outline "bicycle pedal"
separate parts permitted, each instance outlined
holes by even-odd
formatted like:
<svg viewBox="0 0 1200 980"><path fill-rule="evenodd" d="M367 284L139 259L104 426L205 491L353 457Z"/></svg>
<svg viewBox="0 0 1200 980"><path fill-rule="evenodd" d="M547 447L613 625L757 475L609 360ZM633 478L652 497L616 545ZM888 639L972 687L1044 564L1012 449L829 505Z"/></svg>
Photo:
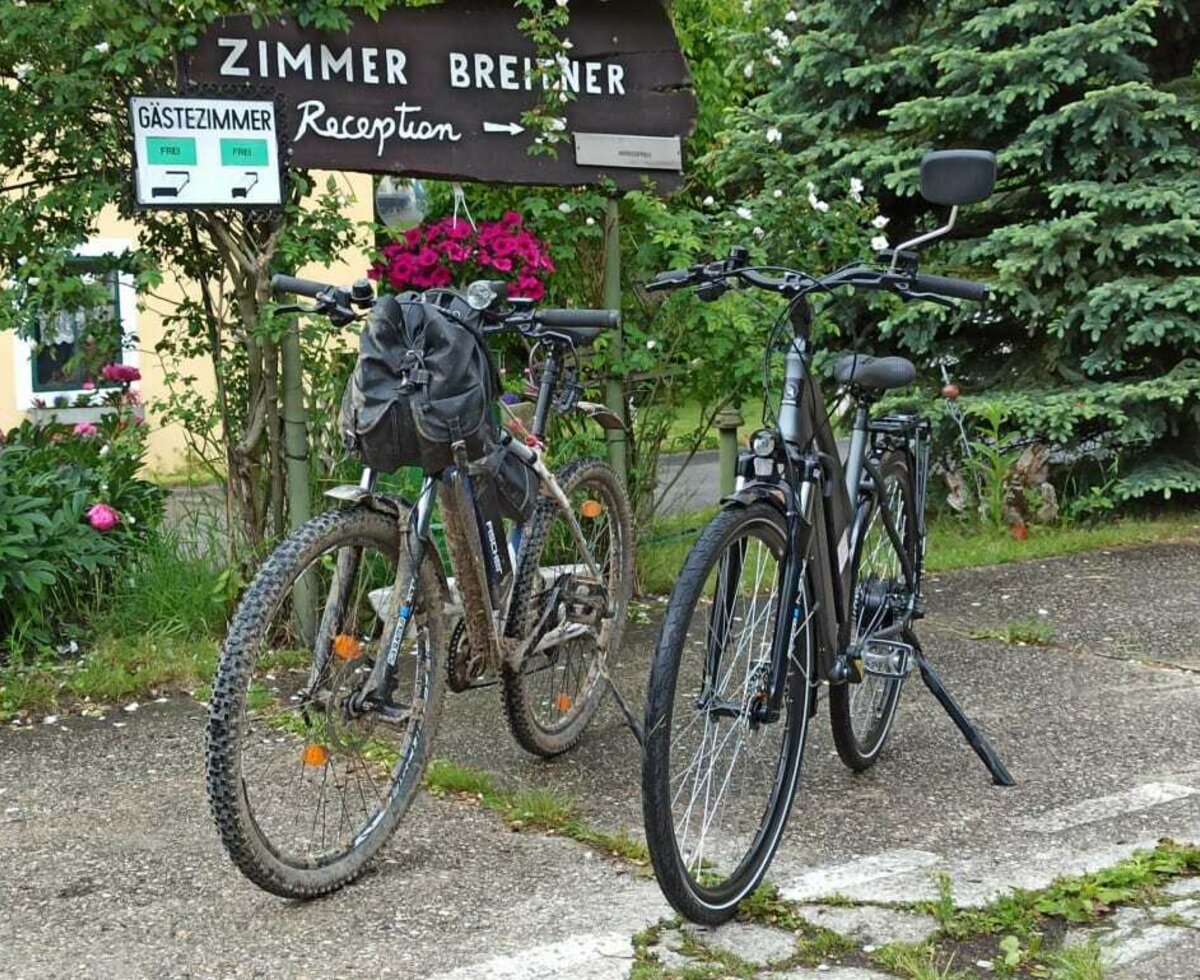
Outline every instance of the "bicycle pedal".
<svg viewBox="0 0 1200 980"><path fill-rule="evenodd" d="M911 673L915 663L913 646L899 641L877 639L869 641L866 648L862 651L860 663L865 674L896 679L901 679Z"/></svg>

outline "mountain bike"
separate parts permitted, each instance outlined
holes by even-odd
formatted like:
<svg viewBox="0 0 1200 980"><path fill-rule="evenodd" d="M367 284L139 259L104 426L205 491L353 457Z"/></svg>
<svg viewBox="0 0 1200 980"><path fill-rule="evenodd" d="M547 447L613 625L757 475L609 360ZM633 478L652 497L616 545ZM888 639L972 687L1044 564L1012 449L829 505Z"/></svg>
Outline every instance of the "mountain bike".
<svg viewBox="0 0 1200 980"><path fill-rule="evenodd" d="M538 309L530 301L506 298L502 283L474 283L463 297L480 318L483 334L519 333L532 342L533 415L520 440L503 428L488 459L470 459L463 441L452 445L454 465L424 474L414 502L383 490L378 473L367 467L359 484L329 491L341 506L311 519L270 554L244 595L228 629L213 687L208 722L207 786L220 837L238 868L260 887L285 897L310 898L336 890L359 875L396 827L421 785L446 686L456 691L499 682L510 729L523 748L548 758L576 744L610 685L605 665L619 645L632 586L633 537L630 502L613 469L598 459L575 459L555 475L545 464L546 433L553 414L580 410L605 420L603 408L580 402L578 351L619 323L616 311ZM364 316L376 302L369 282L347 289L277 275L273 288L316 301L307 311L344 326ZM446 312L445 291L418 299ZM435 535L434 503L440 503L441 530ZM439 546L448 554L451 576L440 561ZM462 620L448 639L448 624L459 614ZM512 496L529 498L530 506L513 505ZM505 515L517 526L506 534Z"/></svg>
<svg viewBox="0 0 1200 980"><path fill-rule="evenodd" d="M697 922L715 924L731 918L740 902L760 883L777 849L794 799L818 686L828 682L830 715L838 754L847 766L860 771L877 761L893 724L904 680L916 668L1000 784L1012 780L995 754L954 703L923 654L912 624L921 617L931 423L912 414L871 415L884 392L912 384L917 370L907 359L850 354L836 363L835 378L854 402L849 449L843 461L812 368L812 294L852 288L954 306L953 299L984 300L989 290L982 284L920 273L920 248L952 230L959 206L988 198L995 180L995 158L983 151L944 151L927 155L921 167L922 194L932 203L953 206L948 225L900 245L873 264L855 264L818 278L803 272L750 266L747 249L734 248L727 259L661 275L647 289L694 287L702 300L716 300L737 284L784 296L788 304L768 343L764 384L770 392L771 353L786 323L790 324L777 422L755 432L739 465L738 488L698 538L673 589L652 661L643 734L642 792L646 839L661 889L678 912Z"/></svg>

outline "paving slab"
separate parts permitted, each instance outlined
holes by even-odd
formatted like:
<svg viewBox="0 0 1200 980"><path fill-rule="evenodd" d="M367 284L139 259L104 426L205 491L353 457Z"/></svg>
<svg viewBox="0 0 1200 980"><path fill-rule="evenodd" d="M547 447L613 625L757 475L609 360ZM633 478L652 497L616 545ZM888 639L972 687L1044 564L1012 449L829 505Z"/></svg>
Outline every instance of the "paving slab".
<svg viewBox="0 0 1200 980"><path fill-rule="evenodd" d="M799 914L809 922L851 938L861 945L884 945L892 943L914 944L922 942L939 927L936 920L931 916L884 907L805 904L798 908Z"/></svg>
<svg viewBox="0 0 1200 980"><path fill-rule="evenodd" d="M750 964L762 967L788 959L796 953L795 937L789 932L755 923L733 921L699 935L700 940L711 947L723 950Z"/></svg>
<svg viewBox="0 0 1200 980"><path fill-rule="evenodd" d="M881 973L861 968L849 967L830 967L826 969L805 967L764 975L771 980L894 980L894 975Z"/></svg>

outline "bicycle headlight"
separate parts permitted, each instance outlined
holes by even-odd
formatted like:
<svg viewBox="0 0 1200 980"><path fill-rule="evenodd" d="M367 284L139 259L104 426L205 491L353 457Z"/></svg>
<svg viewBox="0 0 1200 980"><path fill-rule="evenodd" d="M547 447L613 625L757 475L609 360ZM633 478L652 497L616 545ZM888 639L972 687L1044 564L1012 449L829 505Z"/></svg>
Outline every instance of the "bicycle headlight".
<svg viewBox="0 0 1200 980"><path fill-rule="evenodd" d="M778 443L777 435L774 431L767 429L761 429L752 434L750 441L750 449L755 456L762 458L771 458L775 456Z"/></svg>

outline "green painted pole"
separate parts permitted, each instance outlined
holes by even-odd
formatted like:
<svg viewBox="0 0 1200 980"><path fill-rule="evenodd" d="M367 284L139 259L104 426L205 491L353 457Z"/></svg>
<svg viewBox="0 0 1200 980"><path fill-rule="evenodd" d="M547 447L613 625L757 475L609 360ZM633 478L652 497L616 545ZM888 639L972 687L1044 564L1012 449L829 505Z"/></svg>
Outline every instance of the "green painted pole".
<svg viewBox="0 0 1200 980"><path fill-rule="evenodd" d="M304 402L303 376L298 319L292 318L281 340L282 405L283 437L289 527L295 531L312 517L311 497L311 478L308 442L307 414ZM297 581L294 602L302 635L310 641L316 630L316 600L309 577Z"/></svg>
<svg viewBox="0 0 1200 980"><path fill-rule="evenodd" d="M610 309L621 310L621 262L619 224L619 201L615 198L609 198L605 204L604 234L603 305ZM608 429L607 433L609 462L623 484L627 485L627 435L625 429ZM610 377L606 385L606 404L622 421L626 421L624 385L619 378ZM610 347L614 360L619 362L623 351L623 340L622 331L617 331Z"/></svg>
<svg viewBox="0 0 1200 980"><path fill-rule="evenodd" d="M738 452L737 432L740 426L745 423L738 407L732 406L721 411L716 418L716 425L719 436L719 456L720 490L722 498L731 495L734 491L736 479L736 468Z"/></svg>

